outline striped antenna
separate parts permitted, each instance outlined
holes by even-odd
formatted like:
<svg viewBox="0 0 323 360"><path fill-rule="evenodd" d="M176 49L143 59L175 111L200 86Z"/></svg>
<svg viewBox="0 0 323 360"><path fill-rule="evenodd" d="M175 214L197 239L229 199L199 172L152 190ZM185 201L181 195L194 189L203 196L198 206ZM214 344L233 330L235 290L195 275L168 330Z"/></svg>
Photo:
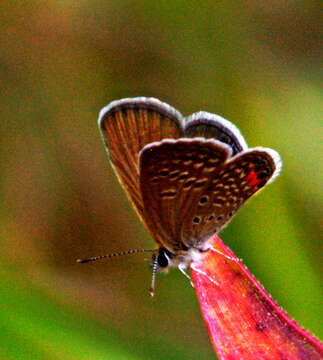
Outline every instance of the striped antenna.
<svg viewBox="0 0 323 360"><path fill-rule="evenodd" d="M156 252L156 250L150 249L131 249L129 250L128 250L116 253L113 253L92 257L85 259L77 259L77 263L86 263L102 259L107 258L117 257L120 256L133 254L140 253L152 252Z"/></svg>
<svg viewBox="0 0 323 360"><path fill-rule="evenodd" d="M158 270L158 257L155 255L153 259L152 268L152 276L151 285L149 289L149 293L152 298L155 294L155 290L156 274Z"/></svg>

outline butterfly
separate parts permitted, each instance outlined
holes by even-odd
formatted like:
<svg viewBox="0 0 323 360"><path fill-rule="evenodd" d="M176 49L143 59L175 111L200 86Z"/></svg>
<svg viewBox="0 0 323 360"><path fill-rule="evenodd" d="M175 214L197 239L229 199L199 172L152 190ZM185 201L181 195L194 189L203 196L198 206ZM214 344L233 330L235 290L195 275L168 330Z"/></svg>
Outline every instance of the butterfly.
<svg viewBox="0 0 323 360"><path fill-rule="evenodd" d="M153 251L153 279L151 289L152 296L154 291L155 274L176 265L181 270L190 266L198 254L209 250L208 240L226 226L245 202L279 174L281 167L280 155L274 150L262 147L248 148L246 142L236 126L220 116L203 111L197 112L185 118L179 111L169 105L154 98L137 97L123 99L112 102L101 110L98 121L104 144L118 178L140 218L147 228L158 245L158 250L132 250L125 252ZM79 262L85 262L104 257L114 256L118 253L86 259Z"/></svg>

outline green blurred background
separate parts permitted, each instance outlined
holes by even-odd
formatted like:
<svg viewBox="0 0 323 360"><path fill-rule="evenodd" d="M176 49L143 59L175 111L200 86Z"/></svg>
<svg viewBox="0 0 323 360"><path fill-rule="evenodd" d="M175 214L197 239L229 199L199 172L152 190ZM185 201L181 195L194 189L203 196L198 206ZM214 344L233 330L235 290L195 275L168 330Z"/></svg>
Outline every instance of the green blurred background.
<svg viewBox="0 0 323 360"><path fill-rule="evenodd" d="M102 1L94 0L35 1L2 1L0 5L1 123L1 152L0 359L79 359L182 359L214 359L213 353L194 293L187 280L176 271L158 278L157 296L152 300L147 293L150 281L149 256L138 255L85 265L75 264L77 258L140 247L151 248L154 244L131 208L109 165L96 124L99 109L112 100L135 96L154 96L176 107L185 115L200 110L217 113L234 122L240 127L250 146L269 146L280 152L284 162L282 175L244 208L221 236L290 315L309 330L320 336L323 330L320 315L319 267L320 249L320 181L321 169L319 144L321 104L319 78L319 2L310 0L238 1Z"/></svg>

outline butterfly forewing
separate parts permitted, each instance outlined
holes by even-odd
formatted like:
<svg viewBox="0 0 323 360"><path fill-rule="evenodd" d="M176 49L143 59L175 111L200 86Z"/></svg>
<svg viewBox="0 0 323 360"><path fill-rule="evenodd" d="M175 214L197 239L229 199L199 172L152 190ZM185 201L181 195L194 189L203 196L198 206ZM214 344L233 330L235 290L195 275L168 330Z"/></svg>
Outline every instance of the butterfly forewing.
<svg viewBox="0 0 323 360"><path fill-rule="evenodd" d="M184 138L176 140L167 140L146 146L141 153L140 160L140 183L143 197L145 213L148 226L153 235L161 234L160 242L167 248L172 251L182 250L191 246L195 242L196 236L192 232L188 238L183 238L183 222L199 200L203 190L207 186L211 174L224 163L231 153L230 147L217 141L199 138L191 139Z"/></svg>
<svg viewBox="0 0 323 360"><path fill-rule="evenodd" d="M142 98L131 98L112 102L100 112L99 121L99 126L112 163L119 179L121 183L124 187L128 196L142 219L143 213L143 206L141 192L139 185L139 180L138 157L140 150L146 145L152 142L160 140L164 138L177 138L181 136L183 132L182 127L182 116L178 111L166 104L156 99L140 97Z"/></svg>
<svg viewBox="0 0 323 360"><path fill-rule="evenodd" d="M221 230L244 203L250 197L266 184L279 170L278 156L273 150L262 148L254 148L230 158L232 148L218 141L199 138L191 139L182 138L177 140L167 140L146 146L141 153L140 160L140 183L147 223L153 235L160 234L159 241L163 246L174 252L192 247L202 247L205 241L213 234Z"/></svg>

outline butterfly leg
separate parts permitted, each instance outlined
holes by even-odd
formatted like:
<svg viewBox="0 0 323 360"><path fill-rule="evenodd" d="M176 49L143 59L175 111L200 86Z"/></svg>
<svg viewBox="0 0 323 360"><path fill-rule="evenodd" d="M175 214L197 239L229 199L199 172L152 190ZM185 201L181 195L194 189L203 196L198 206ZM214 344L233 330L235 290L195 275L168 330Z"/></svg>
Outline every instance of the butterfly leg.
<svg viewBox="0 0 323 360"><path fill-rule="evenodd" d="M218 254L223 256L227 259L231 261L236 261L234 262L241 261L241 259L235 257L231 257L223 253L212 246L211 246L209 247L208 247L206 251L212 251Z"/></svg>
<svg viewBox="0 0 323 360"><path fill-rule="evenodd" d="M219 283L212 278L205 272L202 270L198 268L193 264L191 264L191 269L197 273L202 275L204 276L211 282L215 285L219 286Z"/></svg>
<svg viewBox="0 0 323 360"><path fill-rule="evenodd" d="M185 271L186 267L184 264L180 264L179 263L178 268L183 275L189 280L192 287L194 288L194 285L191 279L191 278L187 272Z"/></svg>

